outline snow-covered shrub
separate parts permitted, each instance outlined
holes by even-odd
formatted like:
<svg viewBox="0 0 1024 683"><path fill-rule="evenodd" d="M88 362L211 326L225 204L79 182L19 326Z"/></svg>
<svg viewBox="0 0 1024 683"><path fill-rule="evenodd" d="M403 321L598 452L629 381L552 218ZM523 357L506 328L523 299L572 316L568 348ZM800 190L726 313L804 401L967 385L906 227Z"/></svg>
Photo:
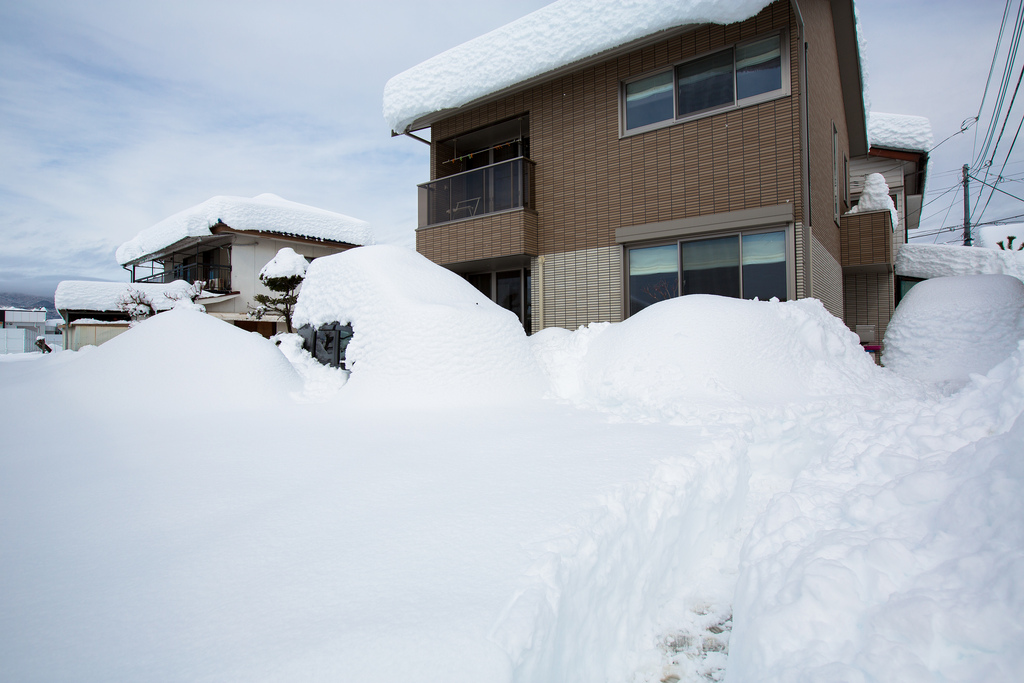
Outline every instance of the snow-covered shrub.
<svg viewBox="0 0 1024 683"><path fill-rule="evenodd" d="M267 263L259 273L259 279L267 288L276 293L276 296L257 294L253 297L257 305L249 307L251 316L258 320L268 313L276 314L284 317L288 334L293 332L293 311L298 298L298 289L302 283L309 265L306 259L288 246L280 250L271 261Z"/></svg>

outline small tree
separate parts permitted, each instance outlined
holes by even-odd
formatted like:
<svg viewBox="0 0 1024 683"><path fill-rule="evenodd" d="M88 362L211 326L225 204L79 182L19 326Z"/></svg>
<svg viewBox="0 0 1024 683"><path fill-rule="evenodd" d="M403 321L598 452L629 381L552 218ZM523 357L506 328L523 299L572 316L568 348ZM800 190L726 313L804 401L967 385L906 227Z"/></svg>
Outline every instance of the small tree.
<svg viewBox="0 0 1024 683"><path fill-rule="evenodd" d="M127 314L133 323L146 319L156 313L150 296L138 289L130 287L125 293L121 295L118 301L118 309Z"/></svg>
<svg viewBox="0 0 1024 683"><path fill-rule="evenodd" d="M1001 250L1008 250L1013 251L1013 243L1017 236L1007 236L1006 240L1007 244L1005 246L1002 240L998 241L997 243ZM1016 249L1019 251L1024 249L1024 243Z"/></svg>
<svg viewBox="0 0 1024 683"><path fill-rule="evenodd" d="M257 294L253 297L257 306L250 306L249 315L259 321L267 313L280 315L285 319L287 332L293 332L292 317L298 294L298 290L305 276L309 261L286 246L261 270L259 277L261 282L277 296Z"/></svg>

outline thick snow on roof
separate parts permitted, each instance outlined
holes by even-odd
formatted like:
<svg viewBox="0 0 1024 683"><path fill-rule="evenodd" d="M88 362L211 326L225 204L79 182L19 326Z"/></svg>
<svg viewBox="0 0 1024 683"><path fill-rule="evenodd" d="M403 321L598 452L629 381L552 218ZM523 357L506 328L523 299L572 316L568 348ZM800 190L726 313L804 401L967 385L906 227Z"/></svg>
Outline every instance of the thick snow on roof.
<svg viewBox="0 0 1024 683"><path fill-rule="evenodd" d="M934 382L952 381L965 382L971 373L983 374L1013 355L1024 336L1024 282L1006 275L972 275L935 278L916 284L901 301L886 331L884 346L883 364L895 372L916 379Z"/></svg>
<svg viewBox="0 0 1024 683"><path fill-rule="evenodd" d="M869 113L868 133L870 146L904 151L927 152L933 147L933 136L930 121L926 117L875 112Z"/></svg>
<svg viewBox="0 0 1024 683"><path fill-rule="evenodd" d="M149 296L155 309L159 311L173 308L176 300L184 297L191 286L185 281L179 280L164 284L82 281L63 281L59 283L55 292L55 307L59 310L119 311L119 304L127 293L133 289L143 292ZM174 298L168 298L168 293Z"/></svg>
<svg viewBox="0 0 1024 683"><path fill-rule="evenodd" d="M897 256L895 266L896 273L901 276L919 278L930 278L963 275L996 274L1007 274L1024 281L1024 252L949 245L905 244L900 247Z"/></svg>
<svg viewBox="0 0 1024 683"><path fill-rule="evenodd" d="M995 250L1003 250L1007 248L1024 253L1021 249L1024 244L1024 224L1019 223L1003 224L979 226L972 227L972 234L974 241L974 246ZM1007 238L1013 237L1012 244ZM1002 248L998 243L1002 242Z"/></svg>
<svg viewBox="0 0 1024 683"><path fill-rule="evenodd" d="M189 237L209 236L211 226L221 222L233 229L263 232L363 245L373 243L371 229L366 222L344 215L286 200L272 194L262 194L252 198L216 196L196 206L174 215L141 232L133 239L121 245L115 253L118 263L123 265L146 257Z"/></svg>
<svg viewBox="0 0 1024 683"><path fill-rule="evenodd" d="M384 118L393 131L402 132L420 117L442 110L459 107L480 98L548 72L667 29L699 23L729 24L752 17L769 4L771 0L678 0L672 3L661 0L560 0L493 31L442 53L390 79L384 89Z"/></svg>
<svg viewBox="0 0 1024 683"><path fill-rule="evenodd" d="M346 351L352 386L383 389L388 400L429 391L435 401L443 395L476 395L507 396L533 389L540 390L539 379L525 332L517 317L492 302L460 276L433 263L414 251L396 246L382 245L353 249L313 261L309 267L295 309L294 324L351 323L354 335Z"/></svg>

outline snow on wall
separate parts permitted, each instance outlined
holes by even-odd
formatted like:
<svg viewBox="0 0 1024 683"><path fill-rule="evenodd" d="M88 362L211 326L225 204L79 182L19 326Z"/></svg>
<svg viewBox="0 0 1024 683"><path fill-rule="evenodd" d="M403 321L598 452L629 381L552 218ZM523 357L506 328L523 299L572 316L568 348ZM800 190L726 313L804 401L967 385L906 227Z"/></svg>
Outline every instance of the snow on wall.
<svg viewBox="0 0 1024 683"><path fill-rule="evenodd" d="M190 287L189 283L180 280L165 284L82 281L63 281L59 283L55 292L55 307L59 310L118 311L120 302L130 290L138 290L148 295L157 311L172 309L176 300L185 296Z"/></svg>
<svg viewBox="0 0 1024 683"><path fill-rule="evenodd" d="M927 152L933 147L933 136L930 121L926 117L875 112L869 113L868 132L870 146L896 150Z"/></svg>
<svg viewBox="0 0 1024 683"><path fill-rule="evenodd" d="M391 78L385 86L383 102L384 118L393 131L403 132L420 117L439 111L458 107L529 79L661 31L689 24L728 24L751 18L769 4L771 0L680 0L670 3L659 0L559 0L500 28L449 50Z"/></svg>
<svg viewBox="0 0 1024 683"><path fill-rule="evenodd" d="M899 304L885 333L883 364L895 372L916 379L934 382L966 381L971 373L985 373L1012 355L1024 336L1024 282L1006 275L970 275L965 276L933 278L915 285Z"/></svg>
<svg viewBox="0 0 1024 683"><path fill-rule="evenodd" d="M313 239L328 240L358 245L371 244L373 240L371 229L366 222L341 214L289 201L272 194L262 194L252 198L217 196L172 216L139 233L136 237L120 246L116 253L117 262L122 265L137 261L189 237L209 236L211 227L219 221L234 229L300 236Z"/></svg>
<svg viewBox="0 0 1024 683"><path fill-rule="evenodd" d="M1024 252L1014 252L980 248L949 245L903 244L898 252L895 265L896 275L925 279L960 275L1005 274L1024 281Z"/></svg>
<svg viewBox="0 0 1024 683"><path fill-rule="evenodd" d="M355 249L315 260L309 267L294 311L295 326L340 322L352 324L353 336L345 354L352 374L348 385L359 391L383 391L388 401L430 392L433 400L485 394L505 399L524 390L540 392L539 378L524 330L517 317L491 301L460 276L434 264L416 252L398 246L380 245Z"/></svg>

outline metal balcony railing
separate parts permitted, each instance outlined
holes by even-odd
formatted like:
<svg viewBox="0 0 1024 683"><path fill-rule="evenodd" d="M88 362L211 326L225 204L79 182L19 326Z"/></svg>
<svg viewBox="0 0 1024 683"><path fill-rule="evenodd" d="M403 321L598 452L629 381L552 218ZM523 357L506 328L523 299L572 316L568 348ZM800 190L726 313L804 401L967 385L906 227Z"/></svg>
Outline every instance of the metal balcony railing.
<svg viewBox="0 0 1024 683"><path fill-rule="evenodd" d="M226 292L231 291L231 266L196 264L177 264L163 272L144 277L135 278L134 282L143 283L169 283L179 279L190 283L201 280L206 282L205 290L213 292Z"/></svg>
<svg viewBox="0 0 1024 683"><path fill-rule="evenodd" d="M418 226L422 227L519 208L532 208L534 164L531 160L521 157L442 178L418 185L419 215Z"/></svg>

